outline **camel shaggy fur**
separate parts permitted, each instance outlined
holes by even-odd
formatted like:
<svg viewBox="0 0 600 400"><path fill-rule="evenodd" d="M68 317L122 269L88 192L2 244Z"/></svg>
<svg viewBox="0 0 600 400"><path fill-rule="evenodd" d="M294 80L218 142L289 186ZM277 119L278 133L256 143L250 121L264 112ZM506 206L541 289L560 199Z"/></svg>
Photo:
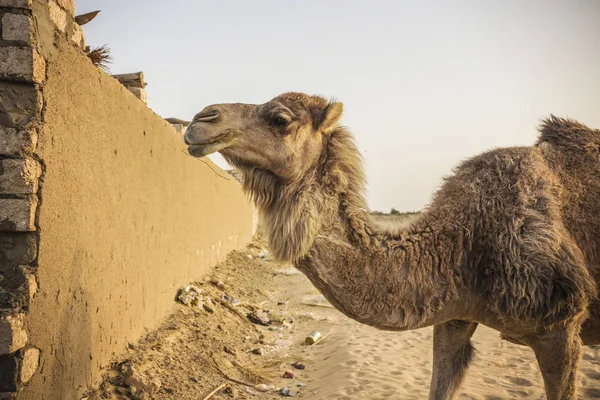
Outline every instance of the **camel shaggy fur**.
<svg viewBox="0 0 600 400"><path fill-rule="evenodd" d="M195 116L184 135L190 154L199 157L218 151L243 173L243 189L249 193L261 211L270 249L276 258L294 263L338 310L356 320L380 329L402 331L434 325L434 361L430 399L450 399L456 396L473 352L470 339L479 323L498 330L507 340L532 347L537 358L549 399L576 399L576 372L582 344L600 344L600 303L598 297L600 274L600 133L572 120L550 117L542 123L538 142L533 146L492 150L461 163L445 181L422 216L405 229L383 230L371 222L364 195L365 184L361 156L350 133L338 124L343 108L341 103L299 93L285 93L262 105L224 104L209 106Z"/></svg>

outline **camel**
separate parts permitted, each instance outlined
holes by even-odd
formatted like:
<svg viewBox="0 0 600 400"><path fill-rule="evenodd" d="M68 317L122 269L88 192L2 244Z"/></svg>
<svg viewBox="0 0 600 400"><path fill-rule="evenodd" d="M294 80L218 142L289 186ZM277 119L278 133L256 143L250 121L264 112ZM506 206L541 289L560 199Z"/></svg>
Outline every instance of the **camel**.
<svg viewBox="0 0 600 400"><path fill-rule="evenodd" d="M242 188L250 195L262 215L269 248L276 259L295 264L334 307L349 317L382 330L405 331L433 325L433 367L429 399L453 399L457 394L474 351L470 339L479 323L497 330L507 340L533 348L542 374L548 399L576 399L576 372L582 345L600 344L600 211L600 133L572 120L552 116L542 122L538 141L532 146L491 150L461 163L443 184L419 219L406 228L381 229L372 222L366 204L362 160L351 133L339 124L343 103L301 93L285 93L262 105L242 104L211 104L195 116L183 137L191 155L199 158L218 151L243 174Z"/></svg>

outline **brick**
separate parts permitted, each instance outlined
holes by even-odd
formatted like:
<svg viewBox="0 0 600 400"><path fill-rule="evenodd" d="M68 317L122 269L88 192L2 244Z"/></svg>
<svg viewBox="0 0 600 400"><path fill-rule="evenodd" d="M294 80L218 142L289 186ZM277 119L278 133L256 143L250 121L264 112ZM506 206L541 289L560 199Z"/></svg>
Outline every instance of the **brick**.
<svg viewBox="0 0 600 400"><path fill-rule="evenodd" d="M37 192L38 186L38 180L41 174L41 168L38 162L30 158L24 159L8 159L0 160L0 193L7 194L33 194Z"/></svg>
<svg viewBox="0 0 600 400"><path fill-rule="evenodd" d="M0 79L24 81L38 83L44 82L45 74L45 62L43 57L38 54L36 50L31 47L25 47L10 46L6 47L0 47Z"/></svg>
<svg viewBox="0 0 600 400"><path fill-rule="evenodd" d="M33 274L29 273L26 268L22 266L4 268L0 273L0 308L5 309L19 310L28 308L37 290L37 283Z"/></svg>
<svg viewBox="0 0 600 400"><path fill-rule="evenodd" d="M37 197L33 195L22 199L0 199L0 231L5 232L20 232L35 231L35 214L37 206Z"/></svg>
<svg viewBox="0 0 600 400"><path fill-rule="evenodd" d="M32 0L0 0L0 7L18 8L25 9L31 9L32 5Z"/></svg>
<svg viewBox="0 0 600 400"><path fill-rule="evenodd" d="M4 272L7 268L30 264L37 258L37 237L36 233L12 233L4 232L0 234L0 273Z"/></svg>
<svg viewBox="0 0 600 400"><path fill-rule="evenodd" d="M33 194L37 192L38 188L38 180L41 174L41 168L38 162L32 159L29 158L25 159L8 159L0 160L0 194Z"/></svg>
<svg viewBox="0 0 600 400"><path fill-rule="evenodd" d="M18 130L14 128L5 127L0 124L0 156L20 156L31 155L35 150L37 143L37 133L32 130Z"/></svg>
<svg viewBox="0 0 600 400"><path fill-rule="evenodd" d="M57 0L59 5L64 9L72 16L73 16L75 11L74 7L74 3L73 0Z"/></svg>
<svg viewBox="0 0 600 400"><path fill-rule="evenodd" d="M19 381L22 383L27 383L34 374L38 367L39 363L40 352L38 348L30 347L22 351L21 365L19 373Z"/></svg>
<svg viewBox="0 0 600 400"><path fill-rule="evenodd" d="M42 105L42 99L41 92L36 89L34 85L21 83L4 82L0 82L0 126L12 128L23 128L28 126L37 120L41 113Z"/></svg>
<svg viewBox="0 0 600 400"><path fill-rule="evenodd" d="M32 38L31 35L32 33L31 28L32 26L30 17L24 14L17 14L5 13L1 20L2 26L2 39L9 41L21 41L31 43Z"/></svg>
<svg viewBox="0 0 600 400"><path fill-rule="evenodd" d="M66 24L67 20L66 17L66 13L57 3L53 1L49 1L48 4L49 10L49 14L50 18L57 28L62 32L66 32Z"/></svg>
<svg viewBox="0 0 600 400"><path fill-rule="evenodd" d="M16 314L11 314L0 317L0 355L4 355L13 353L21 349L27 344L28 338L25 326L25 314L21 313Z"/></svg>

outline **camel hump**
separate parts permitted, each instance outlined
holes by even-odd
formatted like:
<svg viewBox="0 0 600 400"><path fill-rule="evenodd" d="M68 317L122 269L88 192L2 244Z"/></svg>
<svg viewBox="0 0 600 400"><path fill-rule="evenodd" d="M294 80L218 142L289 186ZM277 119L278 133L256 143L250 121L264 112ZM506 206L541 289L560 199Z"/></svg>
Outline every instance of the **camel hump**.
<svg viewBox="0 0 600 400"><path fill-rule="evenodd" d="M543 120L539 127L540 134L537 144L548 143L565 151L570 152L591 152L600 153L600 130L592 129L570 118L562 118L551 115L550 117Z"/></svg>

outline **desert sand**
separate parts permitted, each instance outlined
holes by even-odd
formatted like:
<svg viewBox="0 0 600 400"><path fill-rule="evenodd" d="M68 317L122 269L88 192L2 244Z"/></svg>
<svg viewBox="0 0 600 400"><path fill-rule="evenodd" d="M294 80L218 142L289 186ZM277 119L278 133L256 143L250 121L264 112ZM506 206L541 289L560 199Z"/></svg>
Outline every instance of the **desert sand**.
<svg viewBox="0 0 600 400"><path fill-rule="evenodd" d="M117 358L100 389L90 394L89 399L112 398L202 399L215 389L222 387L211 399L269 399L282 398L279 391L263 393L251 387L258 384L273 385L276 390L285 387L297 392L297 398L332 400L427 399L432 365L432 327L403 333L380 331L347 318L327 303L306 278L291 266L280 265L268 259L260 245L255 244L242 251L235 252L203 282L195 282L205 296L216 299L226 293L242 302L231 309L216 301L210 306L212 313L194 306L174 305L174 312L159 329L150 333L126 353ZM459 399L545 399L543 384L532 350L503 341L495 330L480 326L474 336L475 356L460 393ZM580 366L579 395L581 399L600 398L600 347L585 347ZM244 316L249 310L244 304L250 304L268 311L273 320L286 318L283 325L273 322L269 327L252 324ZM309 347L304 342L305 336L315 329L325 336L323 341ZM144 386L125 376L132 365L150 388L146 390ZM297 360L306 366L300 371L290 365ZM211 279L225 283L219 288L208 283ZM294 373L294 379L283 379L285 370Z"/></svg>

